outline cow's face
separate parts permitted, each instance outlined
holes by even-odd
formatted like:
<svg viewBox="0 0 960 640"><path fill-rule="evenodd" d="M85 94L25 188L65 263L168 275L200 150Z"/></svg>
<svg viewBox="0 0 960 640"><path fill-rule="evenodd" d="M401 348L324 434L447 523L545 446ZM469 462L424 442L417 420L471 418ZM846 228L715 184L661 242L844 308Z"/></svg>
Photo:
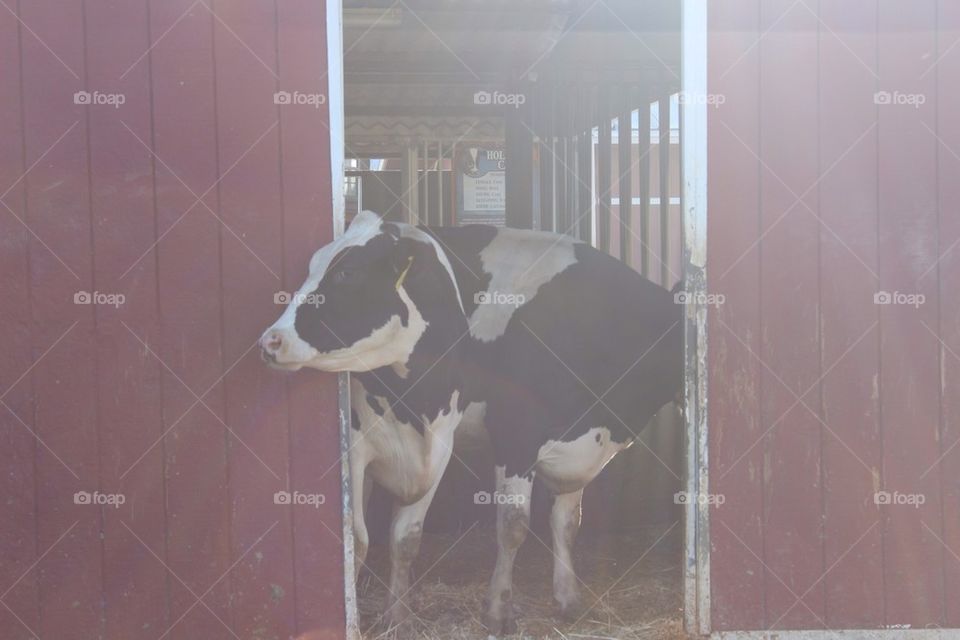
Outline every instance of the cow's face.
<svg viewBox="0 0 960 640"><path fill-rule="evenodd" d="M328 371L366 371L385 366L406 362L430 321L438 298L445 298L448 309L451 302L459 308L459 299L452 271L444 253L430 236L414 227L383 222L374 213L362 212L343 236L316 252L311 260L309 276L290 302L284 313L262 336L260 342L262 357L274 367L295 370L305 366Z"/></svg>

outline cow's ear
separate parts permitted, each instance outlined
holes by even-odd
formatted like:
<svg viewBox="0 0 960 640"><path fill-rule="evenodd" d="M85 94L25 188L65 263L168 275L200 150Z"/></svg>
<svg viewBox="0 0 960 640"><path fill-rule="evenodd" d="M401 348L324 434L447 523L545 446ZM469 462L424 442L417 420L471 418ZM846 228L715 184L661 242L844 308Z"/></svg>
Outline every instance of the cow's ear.
<svg viewBox="0 0 960 640"><path fill-rule="evenodd" d="M390 222L386 222L381 225L381 231L391 238L392 238L395 243L399 241L401 234L399 227L395 224Z"/></svg>

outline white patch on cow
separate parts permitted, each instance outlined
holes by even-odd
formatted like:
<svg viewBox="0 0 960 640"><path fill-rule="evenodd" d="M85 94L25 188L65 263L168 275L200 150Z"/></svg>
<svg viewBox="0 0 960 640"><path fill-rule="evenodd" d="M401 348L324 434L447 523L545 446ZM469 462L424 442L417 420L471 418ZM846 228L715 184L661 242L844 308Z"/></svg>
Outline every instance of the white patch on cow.
<svg viewBox="0 0 960 640"><path fill-rule="evenodd" d="M616 443L611 440L609 430L605 427L593 427L584 434L569 442L549 440L539 448L536 466L538 474L551 489L559 493L567 493L575 491L585 486L596 476L616 453L627 447L629 443Z"/></svg>
<svg viewBox="0 0 960 640"><path fill-rule="evenodd" d="M362 466L370 465L370 472L377 481L401 502L410 504L417 501L439 482L452 450L454 434L462 416L458 409L460 391L453 391L447 409L431 421L425 421L425 429L422 435L409 423L399 420L390 408L387 399L371 395L383 412L382 416L377 414L367 401L367 393L360 382L351 379L352 407L357 414L359 431L353 431L350 454L353 467L355 455L363 457Z"/></svg>
<svg viewBox="0 0 960 640"><path fill-rule="evenodd" d="M489 449L492 445L484 423L484 419L486 408L486 402L470 402L464 410L463 416L456 432L455 451L471 452L476 450Z"/></svg>
<svg viewBox="0 0 960 640"><path fill-rule="evenodd" d="M553 581L554 597L563 612L570 611L580 600L579 586L573 566L572 549L581 522L581 504L583 489L556 495L551 512L551 527L554 557Z"/></svg>
<svg viewBox="0 0 960 640"><path fill-rule="evenodd" d="M490 342L503 335L511 318L518 308L531 302L541 286L576 262L574 247L575 241L570 237L531 231L509 229L498 231L497 235L480 253L483 271L493 275L486 291L493 297L492 304L479 304L469 318L470 336L485 342ZM511 302L506 304L495 303L500 296Z"/></svg>

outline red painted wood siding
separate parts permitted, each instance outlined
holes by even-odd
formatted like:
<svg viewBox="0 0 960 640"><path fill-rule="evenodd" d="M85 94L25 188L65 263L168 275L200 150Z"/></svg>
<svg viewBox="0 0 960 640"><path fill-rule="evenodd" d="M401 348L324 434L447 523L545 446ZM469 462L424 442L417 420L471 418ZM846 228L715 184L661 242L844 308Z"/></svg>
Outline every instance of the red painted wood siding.
<svg viewBox="0 0 960 640"><path fill-rule="evenodd" d="M0 457L3 499L0 540L0 638L286 638L309 630L326 639L344 637L343 570L336 379L328 375L304 373L289 377L269 370L259 360L254 341L281 311L272 294L300 286L312 251L332 237L328 107L274 104L276 91L328 94L324 3L310 0L138 1L123 3L12 3L0 12L0 297L0 322L7 334L0 351ZM283 490L325 495L321 507L275 505L274 493ZM123 495L120 507L75 504L75 492ZM120 106L75 103L77 90L124 96ZM122 294L123 304L74 304L75 293Z"/></svg>
<svg viewBox="0 0 960 640"><path fill-rule="evenodd" d="M726 299L709 317L710 490L726 498L711 520L711 617L715 629L881 628L904 624L916 628L960 625L960 529L958 525L957 373L960 369L960 299L955 292L960 260L956 173L960 167L960 130L957 126L960 14L948 0L921 0L905 8L895 0L824 3L754 0L710 6L709 90L726 98L709 116L709 278L711 291ZM885 292L924 296L922 304L875 304L874 294ZM888 492L922 504L876 504L877 492Z"/></svg>

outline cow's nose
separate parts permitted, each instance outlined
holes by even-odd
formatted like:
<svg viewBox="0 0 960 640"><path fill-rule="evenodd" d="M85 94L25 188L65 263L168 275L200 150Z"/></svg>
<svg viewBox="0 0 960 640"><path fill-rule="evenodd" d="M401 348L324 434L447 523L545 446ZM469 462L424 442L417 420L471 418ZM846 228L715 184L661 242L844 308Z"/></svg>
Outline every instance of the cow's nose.
<svg viewBox="0 0 960 640"><path fill-rule="evenodd" d="M283 348L283 339L281 333L276 330L269 330L262 336L260 341L261 347L265 352L275 356Z"/></svg>

